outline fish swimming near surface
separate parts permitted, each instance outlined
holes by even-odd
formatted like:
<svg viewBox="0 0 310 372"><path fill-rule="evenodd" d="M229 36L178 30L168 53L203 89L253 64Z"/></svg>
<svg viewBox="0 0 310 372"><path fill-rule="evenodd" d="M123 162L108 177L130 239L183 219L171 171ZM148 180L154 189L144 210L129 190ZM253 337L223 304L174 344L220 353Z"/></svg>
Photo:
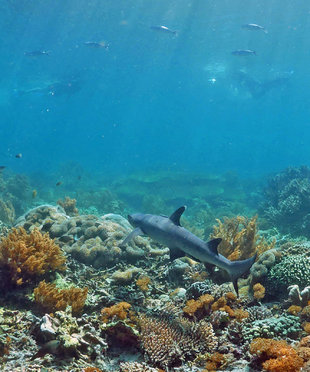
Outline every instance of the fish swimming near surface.
<svg viewBox="0 0 310 372"><path fill-rule="evenodd" d="M103 48L108 49L110 45L105 42L104 41L100 42L86 41L88 42L84 42L84 45L89 47L96 48Z"/></svg>
<svg viewBox="0 0 310 372"><path fill-rule="evenodd" d="M24 52L24 55L28 57L36 57L45 55L49 56L50 54L50 52L45 50L36 50L34 51Z"/></svg>
<svg viewBox="0 0 310 372"><path fill-rule="evenodd" d="M177 31L175 30L173 30L165 26L161 25L156 25L149 27L153 30L158 31L169 34L173 34L173 35L177 36Z"/></svg>
<svg viewBox="0 0 310 372"><path fill-rule="evenodd" d="M232 52L233 55L238 56L248 56L253 55L257 56L256 51L248 49L243 49L245 50L240 49L238 50L236 50Z"/></svg>
<svg viewBox="0 0 310 372"><path fill-rule="evenodd" d="M213 264L223 269L228 273L238 295L238 290L237 279L250 269L256 258L256 254L248 259L237 261L230 261L222 255L218 253L218 246L222 240L220 237L207 242L202 240L180 225L180 219L186 207L182 206L173 213L170 217L148 214L144 214L140 213L129 215L128 219L131 225L136 228L125 238L121 245L126 245L130 240L139 235L145 235L170 248L170 258L173 259L187 255L192 257L206 264Z"/></svg>
<svg viewBox="0 0 310 372"><path fill-rule="evenodd" d="M262 31L267 34L268 32L265 27L261 26L257 24L251 23L247 24L242 25L242 28L249 30L260 31Z"/></svg>

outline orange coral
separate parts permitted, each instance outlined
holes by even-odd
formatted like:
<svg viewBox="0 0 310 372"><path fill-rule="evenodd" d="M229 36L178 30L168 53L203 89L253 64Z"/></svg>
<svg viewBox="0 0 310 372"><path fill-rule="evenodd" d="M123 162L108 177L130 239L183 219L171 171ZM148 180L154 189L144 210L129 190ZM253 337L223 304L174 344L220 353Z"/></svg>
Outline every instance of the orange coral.
<svg viewBox="0 0 310 372"><path fill-rule="evenodd" d="M50 239L48 234L43 234L37 229L32 230L28 235L24 228L20 227L19 229L13 228L7 237L3 238L0 244L0 265L6 268L9 272L10 278L13 283L20 285L33 279L34 277L42 275L50 271L59 270L64 270L66 259L59 246L55 244L53 240Z"/></svg>
<svg viewBox="0 0 310 372"><path fill-rule="evenodd" d="M275 240L269 245L266 240L258 234L257 215L250 219L240 216L231 218L224 218L223 223L218 219L216 220L218 225L213 227L213 231L210 237L211 239L216 238L222 238L222 241L219 246L219 252L230 260L242 260L254 255L256 252L260 255L275 246Z"/></svg>
<svg viewBox="0 0 310 372"><path fill-rule="evenodd" d="M56 285L52 283L46 283L45 281L41 281L38 286L38 287L34 289L34 296L35 300L45 311L50 312L65 310L67 306L72 306L72 313L79 313L84 307L88 291L87 287L83 289L74 287L67 289L62 289L56 288Z"/></svg>
<svg viewBox="0 0 310 372"><path fill-rule="evenodd" d="M304 322L302 325L303 328L305 332L307 332L309 335L310 331L310 322Z"/></svg>
<svg viewBox="0 0 310 372"><path fill-rule="evenodd" d="M147 276L140 276L136 281L137 286L141 289L141 291L147 292L146 291L150 288L147 286L149 286L151 279Z"/></svg>
<svg viewBox="0 0 310 372"><path fill-rule="evenodd" d="M211 355L205 366L206 370L204 371L217 371L217 370L225 365L226 361L225 355L218 352L215 352L215 353Z"/></svg>
<svg viewBox="0 0 310 372"><path fill-rule="evenodd" d="M271 372L296 372L300 370L303 365L303 359L299 356L294 348L290 346L283 340L278 341L272 339L258 338L253 340L250 346L250 352L255 355L259 356L262 363L263 368Z"/></svg>
<svg viewBox="0 0 310 372"><path fill-rule="evenodd" d="M253 295L255 299L259 300L265 297L265 288L262 284L258 283L256 283L253 287L254 294Z"/></svg>
<svg viewBox="0 0 310 372"><path fill-rule="evenodd" d="M287 310L289 314L297 316L296 315L302 311L302 307L300 306L295 305L291 305Z"/></svg>
<svg viewBox="0 0 310 372"><path fill-rule="evenodd" d="M129 303L125 302L121 302L119 303L114 305L110 307L107 307L101 310L102 315L102 319L104 323L108 323L110 319L114 318L115 317L121 320L123 320L127 318L129 314L129 310L131 306Z"/></svg>
<svg viewBox="0 0 310 372"><path fill-rule="evenodd" d="M246 311L241 309L234 309L234 316L238 322L240 322L244 319L248 318L249 316L249 312Z"/></svg>
<svg viewBox="0 0 310 372"><path fill-rule="evenodd" d="M214 297L212 295L206 294L201 296L196 300L192 299L187 301L186 305L183 309L183 313L184 312L191 316L194 316L196 311L200 309L207 309L210 304L214 301Z"/></svg>

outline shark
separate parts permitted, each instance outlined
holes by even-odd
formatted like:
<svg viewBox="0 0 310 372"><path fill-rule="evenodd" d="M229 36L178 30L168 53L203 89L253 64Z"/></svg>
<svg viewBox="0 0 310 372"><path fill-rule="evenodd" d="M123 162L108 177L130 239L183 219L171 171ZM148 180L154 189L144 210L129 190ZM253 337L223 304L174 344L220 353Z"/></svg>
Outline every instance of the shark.
<svg viewBox="0 0 310 372"><path fill-rule="evenodd" d="M128 215L128 221L135 228L123 241L120 245L124 246L130 242L134 237L141 235L148 236L153 240L166 246L170 249L170 257L172 260L183 256L188 256L205 264L211 264L225 270L228 274L233 284L235 290L238 296L238 279L250 269L256 258L256 254L246 260L232 261L226 258L218 252L218 247L222 239L216 238L206 242L195 235L188 230L181 226L180 219L187 206L182 206L169 216L138 213Z"/></svg>

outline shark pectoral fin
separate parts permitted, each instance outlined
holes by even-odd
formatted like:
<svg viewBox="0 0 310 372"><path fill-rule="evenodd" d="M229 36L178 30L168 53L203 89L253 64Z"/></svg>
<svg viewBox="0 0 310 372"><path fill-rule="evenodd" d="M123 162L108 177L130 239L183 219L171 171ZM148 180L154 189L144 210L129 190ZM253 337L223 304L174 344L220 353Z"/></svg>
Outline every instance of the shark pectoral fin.
<svg viewBox="0 0 310 372"><path fill-rule="evenodd" d="M177 248L173 247L169 247L170 251L170 259L173 260L178 259L176 258L184 257L185 255L185 253L181 250Z"/></svg>
<svg viewBox="0 0 310 372"><path fill-rule="evenodd" d="M138 227L139 228L134 229L123 241L120 246L124 246L130 242L133 238L139 235L143 235L144 234L142 230Z"/></svg>
<svg viewBox="0 0 310 372"><path fill-rule="evenodd" d="M239 297L238 284L238 279L233 280L233 286L237 295L237 297Z"/></svg>
<svg viewBox="0 0 310 372"><path fill-rule="evenodd" d="M211 240L206 243L211 252L215 255L218 255L218 245L221 243L222 239L220 238L216 238Z"/></svg>
<svg viewBox="0 0 310 372"><path fill-rule="evenodd" d="M180 219L186 208L186 206L183 206L179 208L168 218L176 225L179 226L181 226L180 223Z"/></svg>

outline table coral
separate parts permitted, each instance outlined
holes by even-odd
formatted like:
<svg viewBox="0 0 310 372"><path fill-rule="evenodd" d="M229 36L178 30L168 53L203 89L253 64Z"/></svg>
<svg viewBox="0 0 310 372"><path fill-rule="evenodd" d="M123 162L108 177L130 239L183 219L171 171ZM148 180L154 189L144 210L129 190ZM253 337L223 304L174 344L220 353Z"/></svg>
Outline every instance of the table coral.
<svg viewBox="0 0 310 372"><path fill-rule="evenodd" d="M71 306L73 313L80 313L84 306L87 296L88 289L84 287L84 289L73 287L66 289L61 289L57 288L55 284L51 283L47 283L44 281L39 282L39 286L34 289L34 296L35 300L41 307L44 311L48 312L52 312L65 310L67 306Z"/></svg>
<svg viewBox="0 0 310 372"><path fill-rule="evenodd" d="M48 234L42 234L39 230L35 229L28 234L24 228L13 228L7 237L3 238L0 244L0 266L4 267L8 272L9 277L12 283L19 285L31 280L36 277L44 274L50 271L61 270L65 270L65 263L66 259L60 248L54 241L50 239Z"/></svg>

